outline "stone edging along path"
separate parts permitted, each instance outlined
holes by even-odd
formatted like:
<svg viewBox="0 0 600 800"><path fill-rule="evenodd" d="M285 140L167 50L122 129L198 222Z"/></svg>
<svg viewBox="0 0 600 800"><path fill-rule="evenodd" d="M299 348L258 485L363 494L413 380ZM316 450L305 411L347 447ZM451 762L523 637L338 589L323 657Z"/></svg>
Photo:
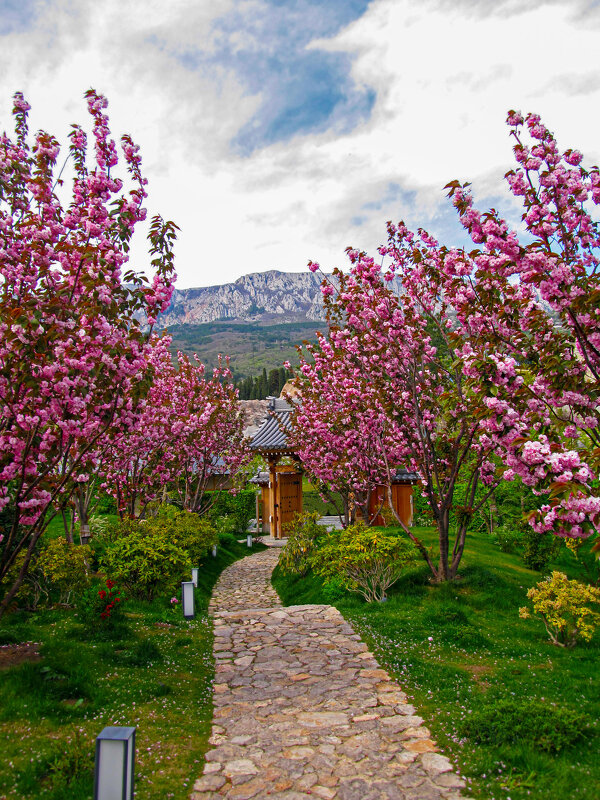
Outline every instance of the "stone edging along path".
<svg viewBox="0 0 600 800"><path fill-rule="evenodd" d="M438 752L427 728L396 682L380 666L356 633L335 608L325 605L283 607L269 580L278 557L278 549L270 549L236 562L222 573L209 606L215 625L214 653L216 660L213 728L203 776L196 781L190 800L247 800L266 797L282 800L457 800L467 800L459 791L465 782L453 772L450 762Z"/></svg>

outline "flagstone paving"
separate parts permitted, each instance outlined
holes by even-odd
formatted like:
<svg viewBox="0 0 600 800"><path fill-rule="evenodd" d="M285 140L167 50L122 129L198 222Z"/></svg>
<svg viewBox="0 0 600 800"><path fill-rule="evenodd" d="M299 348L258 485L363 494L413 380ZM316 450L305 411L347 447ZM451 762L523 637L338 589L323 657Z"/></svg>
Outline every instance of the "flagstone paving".
<svg viewBox="0 0 600 800"><path fill-rule="evenodd" d="M266 797L287 800L453 800L467 800L460 790L464 783L437 749L430 733L398 684L381 668L364 643L335 608L326 605L282 606L269 581L279 550L273 548L237 562L224 571L214 591L210 608L215 624L214 654L216 661L213 728L203 776L196 781L191 800L247 800Z"/></svg>

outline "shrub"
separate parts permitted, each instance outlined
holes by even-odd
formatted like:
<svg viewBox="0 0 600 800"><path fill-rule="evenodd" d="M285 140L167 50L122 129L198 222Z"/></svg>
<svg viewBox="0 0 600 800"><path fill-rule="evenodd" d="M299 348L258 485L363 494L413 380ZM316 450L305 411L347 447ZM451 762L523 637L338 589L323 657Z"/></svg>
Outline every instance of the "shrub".
<svg viewBox="0 0 600 800"><path fill-rule="evenodd" d="M523 532L523 541L524 545L523 556L523 560L526 566L531 569L540 572L546 570L551 559L556 556L561 545L562 540L550 533L538 533L532 529L529 525L525 525Z"/></svg>
<svg viewBox="0 0 600 800"><path fill-rule="evenodd" d="M97 632L115 631L123 627L125 619L124 609L125 599L119 589L115 588L115 584L110 579L103 583L96 583L83 593L77 605L77 615L79 620L88 631Z"/></svg>
<svg viewBox="0 0 600 800"><path fill-rule="evenodd" d="M322 594L327 603L331 604L344 598L347 594L347 589L343 581L339 578L333 578L323 584L322 590Z"/></svg>
<svg viewBox="0 0 600 800"><path fill-rule="evenodd" d="M90 578L85 549L79 545L67 542L65 538L61 536L50 541L40 552L35 567L35 574L40 582L40 588L49 598L52 594L60 603L69 603L73 596L80 596L90 584Z"/></svg>
<svg viewBox="0 0 600 800"><path fill-rule="evenodd" d="M495 541L498 545L501 551L505 553L514 553L520 548L523 542L523 535L516 525L503 525L496 528L495 533Z"/></svg>
<svg viewBox="0 0 600 800"><path fill-rule="evenodd" d="M519 741L530 745L539 750L556 753L565 748L570 746L588 733L590 720L588 716L572 709L546 704L537 700L521 701L512 698L498 701L472 713L461 724L460 733L468 737L475 743L495 745Z"/></svg>
<svg viewBox="0 0 600 800"><path fill-rule="evenodd" d="M311 559L315 552L318 539L327 533L327 529L317 523L320 515L316 512L305 512L300 514L296 514L292 522L284 526L284 533L288 538L288 542L281 552L278 563L282 571L287 574L306 575L311 566Z"/></svg>
<svg viewBox="0 0 600 800"><path fill-rule="evenodd" d="M138 598L150 600L160 594L172 593L184 576L189 574L191 563L188 553L172 540L170 529L159 527L155 529L138 524L136 529L132 529L124 536L112 542L100 558L100 567L113 580L123 585L130 595Z"/></svg>
<svg viewBox="0 0 600 800"><path fill-rule="evenodd" d="M198 566L210 548L218 542L218 535L215 527L209 519L191 512L178 510L171 505L162 505L156 516L145 521L144 526L145 530L162 534L168 536L174 544L186 552L191 560L194 566Z"/></svg>
<svg viewBox="0 0 600 800"><path fill-rule="evenodd" d="M600 605L600 588L588 586L575 580L568 580L564 573L554 571L551 575L528 590L527 595L533 604L534 611L541 616L552 643L560 646L573 647L579 638L589 642L600 623L600 612L590 608L590 604ZM527 618L531 615L527 606L518 610L521 618Z"/></svg>
<svg viewBox="0 0 600 800"><path fill-rule="evenodd" d="M387 589L397 581L405 566L416 560L416 552L411 543L397 533L378 528L368 528L362 523L357 523L341 531L328 533L319 544L318 548L310 560L315 572L326 579L339 578L347 588L362 595L367 602L384 600Z"/></svg>
<svg viewBox="0 0 600 800"><path fill-rule="evenodd" d="M46 604L52 601L67 604L82 594L90 583L90 571L86 558L86 549L79 545L68 543L64 537L57 537L46 544L32 561L24 579L15 597L17 603L31 609L36 609L43 597ZM21 552L17 556L13 565L7 574L5 584L10 585L16 578L25 558L25 553Z"/></svg>
<svg viewBox="0 0 600 800"><path fill-rule="evenodd" d="M234 493L226 491L211 492L211 504L209 515L213 522L222 517L228 517L232 533L245 534L251 519L255 518L256 508L256 494L254 490L245 490Z"/></svg>

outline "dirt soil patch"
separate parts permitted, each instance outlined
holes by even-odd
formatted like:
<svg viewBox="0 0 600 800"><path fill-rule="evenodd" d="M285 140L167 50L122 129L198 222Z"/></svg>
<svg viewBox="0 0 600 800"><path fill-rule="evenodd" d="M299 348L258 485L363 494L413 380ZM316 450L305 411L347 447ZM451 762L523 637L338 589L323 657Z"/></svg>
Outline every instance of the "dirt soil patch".
<svg viewBox="0 0 600 800"><path fill-rule="evenodd" d="M4 645L0 646L0 669L7 669L25 662L30 662L39 661L41 658L39 651L40 643L26 642L25 643Z"/></svg>

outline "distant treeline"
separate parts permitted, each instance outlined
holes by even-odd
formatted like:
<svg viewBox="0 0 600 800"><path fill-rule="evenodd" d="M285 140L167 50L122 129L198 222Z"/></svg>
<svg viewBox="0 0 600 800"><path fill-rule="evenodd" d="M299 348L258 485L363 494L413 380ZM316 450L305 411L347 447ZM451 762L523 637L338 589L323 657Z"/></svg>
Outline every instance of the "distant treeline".
<svg viewBox="0 0 600 800"><path fill-rule="evenodd" d="M264 367L262 373L259 377L248 377L240 381L235 384L239 391L239 398L245 400L260 399L264 399L269 396L273 396L278 397L287 380L291 377L293 373L281 366L280 368L271 370L268 374Z"/></svg>

